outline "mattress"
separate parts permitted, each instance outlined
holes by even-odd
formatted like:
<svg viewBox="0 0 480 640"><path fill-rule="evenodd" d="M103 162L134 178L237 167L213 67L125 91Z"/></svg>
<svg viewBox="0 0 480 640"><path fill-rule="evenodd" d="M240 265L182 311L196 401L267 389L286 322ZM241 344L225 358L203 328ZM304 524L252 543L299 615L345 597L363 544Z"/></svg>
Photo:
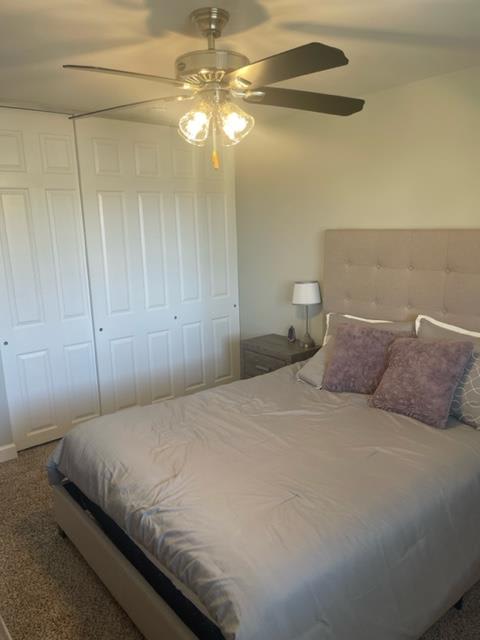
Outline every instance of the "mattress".
<svg viewBox="0 0 480 640"><path fill-rule="evenodd" d="M201 606L193 593L189 591L188 598L176 585L176 580L174 576L168 575L164 567L160 567L158 561L146 551L142 549L107 515L94 503L90 500L71 481L65 481L61 486L85 513L89 518L93 518L104 534L160 597L176 614L184 624L190 629L194 636L200 640L223 640L223 635Z"/></svg>
<svg viewBox="0 0 480 640"><path fill-rule="evenodd" d="M60 442L49 463L50 482L57 483L67 477L175 578L177 587L195 599L228 640L415 640L480 577L480 433L456 422L448 430L437 430L409 418L370 408L366 397L354 394L333 394L296 381L297 364L272 373L151 406L132 408L79 425Z"/></svg>

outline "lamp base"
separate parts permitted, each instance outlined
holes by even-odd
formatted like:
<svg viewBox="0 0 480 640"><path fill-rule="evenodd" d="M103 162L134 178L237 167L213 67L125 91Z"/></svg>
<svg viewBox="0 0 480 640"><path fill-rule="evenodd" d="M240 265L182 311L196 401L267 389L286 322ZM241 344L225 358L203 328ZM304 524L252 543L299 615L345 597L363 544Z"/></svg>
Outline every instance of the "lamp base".
<svg viewBox="0 0 480 640"><path fill-rule="evenodd" d="M307 331L300 341L302 347L306 349L310 348L315 346L315 343L313 339Z"/></svg>

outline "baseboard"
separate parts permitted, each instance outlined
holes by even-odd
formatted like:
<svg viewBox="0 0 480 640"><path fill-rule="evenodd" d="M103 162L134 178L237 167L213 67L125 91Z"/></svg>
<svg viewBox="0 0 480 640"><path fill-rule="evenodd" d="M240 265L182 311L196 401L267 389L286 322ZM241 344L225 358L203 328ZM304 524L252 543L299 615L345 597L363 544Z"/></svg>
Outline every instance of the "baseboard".
<svg viewBox="0 0 480 640"><path fill-rule="evenodd" d="M6 445L0 446L0 463L15 459L17 458L17 449L14 443Z"/></svg>

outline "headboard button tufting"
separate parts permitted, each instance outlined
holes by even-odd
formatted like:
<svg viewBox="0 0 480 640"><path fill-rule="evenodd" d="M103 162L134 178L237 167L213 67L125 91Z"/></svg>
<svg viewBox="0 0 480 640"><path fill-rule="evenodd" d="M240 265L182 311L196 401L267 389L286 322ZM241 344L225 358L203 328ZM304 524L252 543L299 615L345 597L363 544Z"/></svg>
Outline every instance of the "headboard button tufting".
<svg viewBox="0 0 480 640"><path fill-rule="evenodd" d="M479 330L480 326L480 229L404 229L400 230L382 229L339 229L326 231L324 243L324 266L323 275L324 311L341 311L359 316L368 315L388 318L399 317L411 317L417 314L427 314L447 322L455 322L474 330Z"/></svg>

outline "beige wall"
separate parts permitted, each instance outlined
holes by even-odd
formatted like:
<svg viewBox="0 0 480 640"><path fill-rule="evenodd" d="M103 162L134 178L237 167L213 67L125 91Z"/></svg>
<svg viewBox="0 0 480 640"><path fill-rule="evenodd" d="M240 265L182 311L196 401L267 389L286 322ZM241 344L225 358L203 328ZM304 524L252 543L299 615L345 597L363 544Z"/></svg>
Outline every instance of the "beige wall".
<svg viewBox="0 0 480 640"><path fill-rule="evenodd" d="M285 333L290 324L294 324L299 335L303 333L303 310L290 305L291 289L294 280L322 278L322 231L327 228L480 227L480 71L478 67L427 80L369 96L363 112L347 118L292 112L266 126L262 124L237 148L237 222L238 228L241 331L243 338L268 332ZM318 309L312 324L312 333L317 340L322 336L322 319Z"/></svg>

